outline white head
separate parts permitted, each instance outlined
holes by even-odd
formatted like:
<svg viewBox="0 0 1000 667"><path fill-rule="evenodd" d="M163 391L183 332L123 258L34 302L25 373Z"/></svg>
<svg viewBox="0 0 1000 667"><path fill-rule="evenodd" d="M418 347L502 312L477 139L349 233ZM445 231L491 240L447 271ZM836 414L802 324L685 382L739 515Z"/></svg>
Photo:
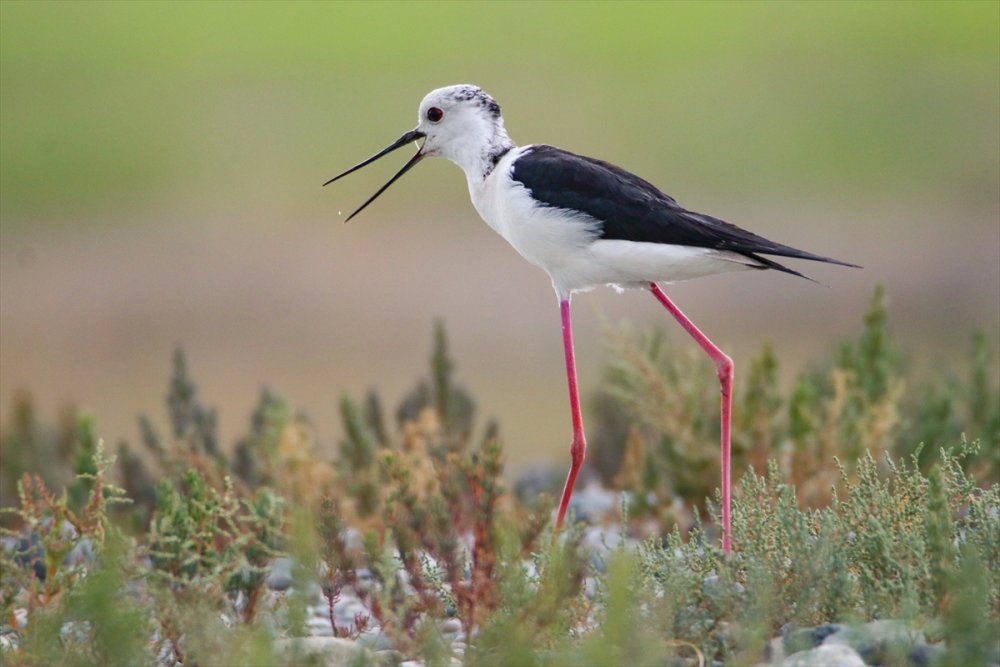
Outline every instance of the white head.
<svg viewBox="0 0 1000 667"><path fill-rule="evenodd" d="M425 96L419 107L417 127L401 136L397 141L376 154L326 182L326 185L417 139L424 138L424 143L413 157L381 188L348 218L349 219L361 211L415 164L425 157L435 156L449 159L464 170L469 180L480 180L488 176L499 159L515 146L505 131L499 105L493 98L479 87L463 84L436 89Z"/></svg>

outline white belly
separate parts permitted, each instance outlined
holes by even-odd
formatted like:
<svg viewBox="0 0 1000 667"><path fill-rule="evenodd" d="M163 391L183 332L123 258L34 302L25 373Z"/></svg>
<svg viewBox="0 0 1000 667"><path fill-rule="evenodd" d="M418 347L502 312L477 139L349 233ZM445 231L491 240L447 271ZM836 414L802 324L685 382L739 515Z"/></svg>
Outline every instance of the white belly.
<svg viewBox="0 0 1000 667"><path fill-rule="evenodd" d="M488 178L478 183L469 180L470 194L475 207L485 222L502 236L526 259L548 273L560 298L566 298L573 292L607 284L625 287L646 286L651 282L671 282L755 266L751 259L731 252L664 244L600 239L600 222L584 214L572 215L561 209L538 207L525 187L509 178L510 165L523 149L514 149L503 158Z"/></svg>

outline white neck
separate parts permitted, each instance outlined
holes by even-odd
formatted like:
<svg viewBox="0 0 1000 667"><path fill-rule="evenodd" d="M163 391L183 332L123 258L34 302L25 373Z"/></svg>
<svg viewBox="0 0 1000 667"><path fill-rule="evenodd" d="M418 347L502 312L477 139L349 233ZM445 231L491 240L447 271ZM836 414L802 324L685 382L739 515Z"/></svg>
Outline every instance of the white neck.
<svg viewBox="0 0 1000 667"><path fill-rule="evenodd" d="M484 133L480 141L458 142L448 147L447 151L442 151L442 156L450 160L463 169L470 183L481 182L490 174L497 163L507 152L515 147L514 142L510 139L501 123L490 124L491 134Z"/></svg>

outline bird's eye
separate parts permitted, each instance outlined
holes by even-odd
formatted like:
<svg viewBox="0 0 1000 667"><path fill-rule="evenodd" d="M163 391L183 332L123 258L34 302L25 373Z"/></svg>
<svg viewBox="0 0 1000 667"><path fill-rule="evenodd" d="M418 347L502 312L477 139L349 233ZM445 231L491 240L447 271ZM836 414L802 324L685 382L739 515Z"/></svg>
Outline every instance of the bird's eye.
<svg viewBox="0 0 1000 667"><path fill-rule="evenodd" d="M432 122L436 123L440 121L443 117L443 112L440 108L436 107L432 107L427 110L426 115L427 119Z"/></svg>

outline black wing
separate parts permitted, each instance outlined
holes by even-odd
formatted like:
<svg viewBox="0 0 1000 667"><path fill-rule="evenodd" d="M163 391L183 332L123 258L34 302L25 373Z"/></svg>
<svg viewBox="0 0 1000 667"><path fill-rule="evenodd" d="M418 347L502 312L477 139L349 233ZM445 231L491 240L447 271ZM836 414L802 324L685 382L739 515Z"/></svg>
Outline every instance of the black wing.
<svg viewBox="0 0 1000 667"><path fill-rule="evenodd" d="M765 254L812 260L850 266L854 265L773 242L715 217L686 210L673 199L645 180L611 163L575 154L548 145L533 145L513 163L512 178L525 186L536 200L548 206L583 212L601 223L600 239L659 243L708 248L736 252L772 268L799 274L757 254Z"/></svg>

